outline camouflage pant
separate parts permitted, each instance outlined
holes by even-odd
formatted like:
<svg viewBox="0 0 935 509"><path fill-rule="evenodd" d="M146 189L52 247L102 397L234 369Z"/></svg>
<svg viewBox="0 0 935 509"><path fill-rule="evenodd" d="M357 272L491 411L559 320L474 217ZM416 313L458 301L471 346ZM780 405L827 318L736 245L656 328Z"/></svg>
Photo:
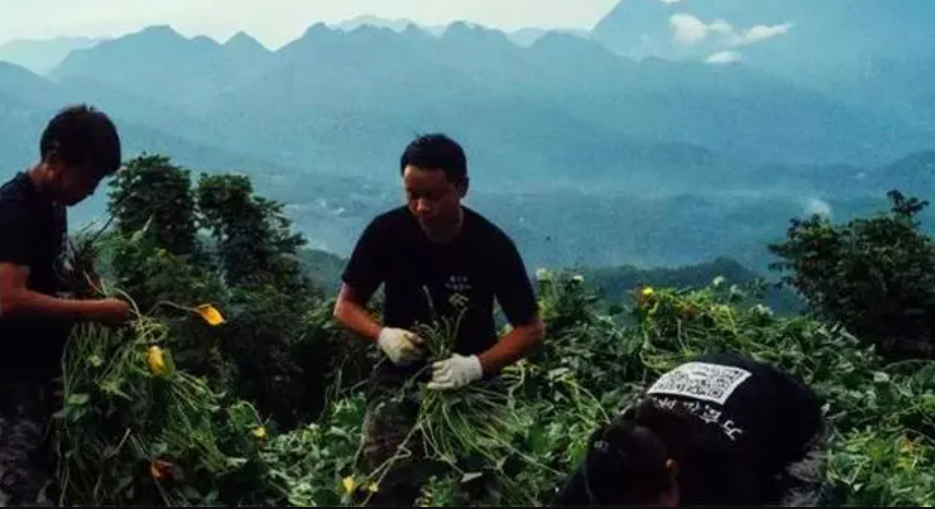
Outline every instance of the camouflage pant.
<svg viewBox="0 0 935 509"><path fill-rule="evenodd" d="M837 495L825 481L824 470L826 456L825 449L827 445L827 432L823 431L816 435L807 453L802 459L787 466L781 474L782 497L776 506L785 507L803 507L832 506L839 505L836 499Z"/></svg>
<svg viewBox="0 0 935 509"><path fill-rule="evenodd" d="M44 505L44 492L52 478L52 452L48 442L53 406L53 393L51 387L38 383L14 382L0 382L0 506Z"/></svg>
<svg viewBox="0 0 935 509"><path fill-rule="evenodd" d="M412 506L418 497L421 483L426 479L420 472L424 467L421 437L416 432L405 442L416 424L419 411L419 404L414 397L397 395L388 390L378 390L372 397L367 409L362 427L363 439L362 451L364 467L368 474L373 474L380 468L380 475L389 466L388 472L378 486L379 491L373 494L370 500L370 505L379 506Z"/></svg>
<svg viewBox="0 0 935 509"><path fill-rule="evenodd" d="M434 476L443 476L451 473L450 467L445 463L427 458L422 434L415 430L421 407L414 392L401 395L397 387L378 387L372 390L362 429L363 440L362 449L362 466L366 473L371 475L379 469L378 478L386 470L376 492L369 498L368 506L413 506L418 502L422 488ZM469 505L482 500L487 493L489 480L488 475L470 482L460 484L456 499L459 505Z"/></svg>

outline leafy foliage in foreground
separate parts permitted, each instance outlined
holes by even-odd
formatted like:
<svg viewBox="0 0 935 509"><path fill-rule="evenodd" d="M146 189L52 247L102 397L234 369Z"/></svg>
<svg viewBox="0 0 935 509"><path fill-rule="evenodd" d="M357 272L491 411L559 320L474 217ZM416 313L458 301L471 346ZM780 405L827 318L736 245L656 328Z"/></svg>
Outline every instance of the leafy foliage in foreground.
<svg viewBox="0 0 935 509"><path fill-rule="evenodd" d="M163 159L143 159L134 163L117 186L127 186L125 200L138 200L132 210L116 207L118 226L105 248L120 284L144 305L133 329L117 333L87 326L76 331L65 358L65 405L57 417L60 501L80 505L355 505L381 489L382 472L359 471L360 435L365 403L362 383L373 359L365 343L348 337L331 323L331 301L321 300L291 267L297 240L281 220L279 207L252 196L248 183L236 178L202 177L203 190L190 191L188 174ZM499 386L480 384L452 394L427 394L417 384L409 388L425 399L418 425L439 468L425 485L419 502L434 506L546 504L581 459L590 431L611 417L659 374L692 356L711 351L735 351L782 366L803 378L825 398L829 430L825 476L837 502L849 505L930 505L935 503L935 479L930 473L935 452L935 364L926 360L889 364L874 350L890 323L913 316L932 288L935 258L929 258L931 239L921 237L911 219L921 203L897 200L896 217L836 226L816 219L790 231L790 241L776 252L791 262L792 280L821 316L777 316L760 302L761 287L733 286L721 278L697 288L634 288L625 302L601 302L580 275L542 271L537 284L549 336L538 352L505 372ZM213 328L183 311L206 300L217 305L227 321ZM929 329L924 321L908 321L907 335L924 344ZM190 223L210 227L214 244L190 236ZM865 281L884 282L885 295L874 293ZM440 330L433 350L443 354L446 334ZM876 322L861 321L862 306L872 308ZM258 263L270 271L252 279L250 267ZM151 194L162 188L168 203ZM865 278L868 267L883 278ZM859 247L870 246L869 258Z"/></svg>
<svg viewBox="0 0 935 509"><path fill-rule="evenodd" d="M627 401L661 373L692 356L709 351L735 351L782 366L808 381L826 401L825 410L830 427L825 474L833 502L849 505L925 505L935 503L935 480L927 469L935 455L935 364L926 361L890 365L843 329L806 317L777 318L761 304L751 303L746 290L719 280L706 287L693 289L636 289L625 312L615 315L595 313L580 277L551 273L539 284L552 331L543 351L511 371L523 373L521 388L513 392L508 403L530 419L516 443L516 449L493 459L458 451L456 461L477 465L480 473L496 472L481 499L464 499L462 483L473 478L454 468L428 482L421 501L435 505L494 504L505 502L504 495L529 494L533 504L547 504L566 475L574 469L583 454L586 438L595 426L623 408ZM307 471L273 452L266 457L278 469L291 469L290 486L295 500L325 502L358 500L347 493L376 489L368 472L354 472L346 454L329 454L337 436L357 436L360 420L347 420L347 408L362 412L360 393L338 402L334 416L313 427L315 434L303 429L275 439L317 452ZM510 494L497 490L499 469L510 462ZM344 452L352 450L356 439L336 442Z"/></svg>
<svg viewBox="0 0 935 509"><path fill-rule="evenodd" d="M114 331L91 325L83 326L72 336L64 362L64 407L58 415L60 502L69 505L166 505L263 503L274 499L265 481L265 466L258 458L265 432L263 422L251 404L233 400L215 391L203 380L176 369L169 350L164 350L167 331L163 324L142 318L130 330Z"/></svg>

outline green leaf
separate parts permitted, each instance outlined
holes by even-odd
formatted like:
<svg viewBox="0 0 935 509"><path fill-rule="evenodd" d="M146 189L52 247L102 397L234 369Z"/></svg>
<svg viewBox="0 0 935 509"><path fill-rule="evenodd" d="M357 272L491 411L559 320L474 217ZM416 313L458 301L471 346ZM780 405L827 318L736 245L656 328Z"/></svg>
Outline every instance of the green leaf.
<svg viewBox="0 0 935 509"><path fill-rule="evenodd" d="M227 466L231 468L239 468L243 466L248 463L248 458L232 457L227 457L226 462Z"/></svg>
<svg viewBox="0 0 935 509"><path fill-rule="evenodd" d="M198 490L193 487L189 485L184 485L182 488L182 492L184 496L190 500L198 500L202 498L201 494Z"/></svg>
<svg viewBox="0 0 935 509"><path fill-rule="evenodd" d="M463 485L477 479L481 478L484 474L481 472L468 472L470 473L465 473L462 477L460 481Z"/></svg>
<svg viewBox="0 0 935 509"><path fill-rule="evenodd" d="M77 393L69 396L67 400L67 404L70 405L80 406L88 403L90 399L89 395L85 393Z"/></svg>

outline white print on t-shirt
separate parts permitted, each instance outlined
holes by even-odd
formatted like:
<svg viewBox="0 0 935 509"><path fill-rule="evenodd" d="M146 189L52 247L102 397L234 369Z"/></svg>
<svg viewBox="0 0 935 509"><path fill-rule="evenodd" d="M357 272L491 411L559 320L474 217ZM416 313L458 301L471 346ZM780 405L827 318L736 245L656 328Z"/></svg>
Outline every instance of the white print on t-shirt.
<svg viewBox="0 0 935 509"><path fill-rule="evenodd" d="M725 434L732 440L736 440L735 435L744 433L742 429L733 422L733 420L727 420L722 424L722 428Z"/></svg>
<svg viewBox="0 0 935 509"><path fill-rule="evenodd" d="M473 289L473 288L467 276L455 275L451 275L445 285L446 289L451 292L448 301L454 308L459 309L466 307L470 302L470 298L465 293Z"/></svg>
<svg viewBox="0 0 935 509"><path fill-rule="evenodd" d="M690 401L678 400L671 398L662 397L660 398L654 398L656 405L662 408L673 410L678 406L688 413L696 417L702 421L707 425L715 425L721 428L721 431L732 441L736 441L738 436L744 434L744 429L731 419L721 419L726 416L722 411L711 407L708 403L703 404L697 401Z"/></svg>
<svg viewBox="0 0 935 509"><path fill-rule="evenodd" d="M665 374L649 389L648 394L666 394L713 402L718 404L724 405L733 392L752 375L749 371L736 367L699 362L693 362L684 364Z"/></svg>

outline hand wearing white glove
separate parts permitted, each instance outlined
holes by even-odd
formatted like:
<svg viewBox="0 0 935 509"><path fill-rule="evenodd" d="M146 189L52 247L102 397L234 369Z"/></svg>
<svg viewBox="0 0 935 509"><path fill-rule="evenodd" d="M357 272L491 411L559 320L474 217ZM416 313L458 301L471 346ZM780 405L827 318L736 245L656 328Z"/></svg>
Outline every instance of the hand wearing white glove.
<svg viewBox="0 0 935 509"><path fill-rule="evenodd" d="M450 390L462 388L482 378L483 376L483 368L477 356L471 356L467 357L455 354L445 361L436 362L432 365L433 371L433 377L427 388L433 390Z"/></svg>
<svg viewBox="0 0 935 509"><path fill-rule="evenodd" d="M395 365L405 366L410 364L414 361L423 357L424 353L421 347L424 343L423 339L417 335L407 330L391 328L385 328L381 330L378 340L378 345L380 348Z"/></svg>

